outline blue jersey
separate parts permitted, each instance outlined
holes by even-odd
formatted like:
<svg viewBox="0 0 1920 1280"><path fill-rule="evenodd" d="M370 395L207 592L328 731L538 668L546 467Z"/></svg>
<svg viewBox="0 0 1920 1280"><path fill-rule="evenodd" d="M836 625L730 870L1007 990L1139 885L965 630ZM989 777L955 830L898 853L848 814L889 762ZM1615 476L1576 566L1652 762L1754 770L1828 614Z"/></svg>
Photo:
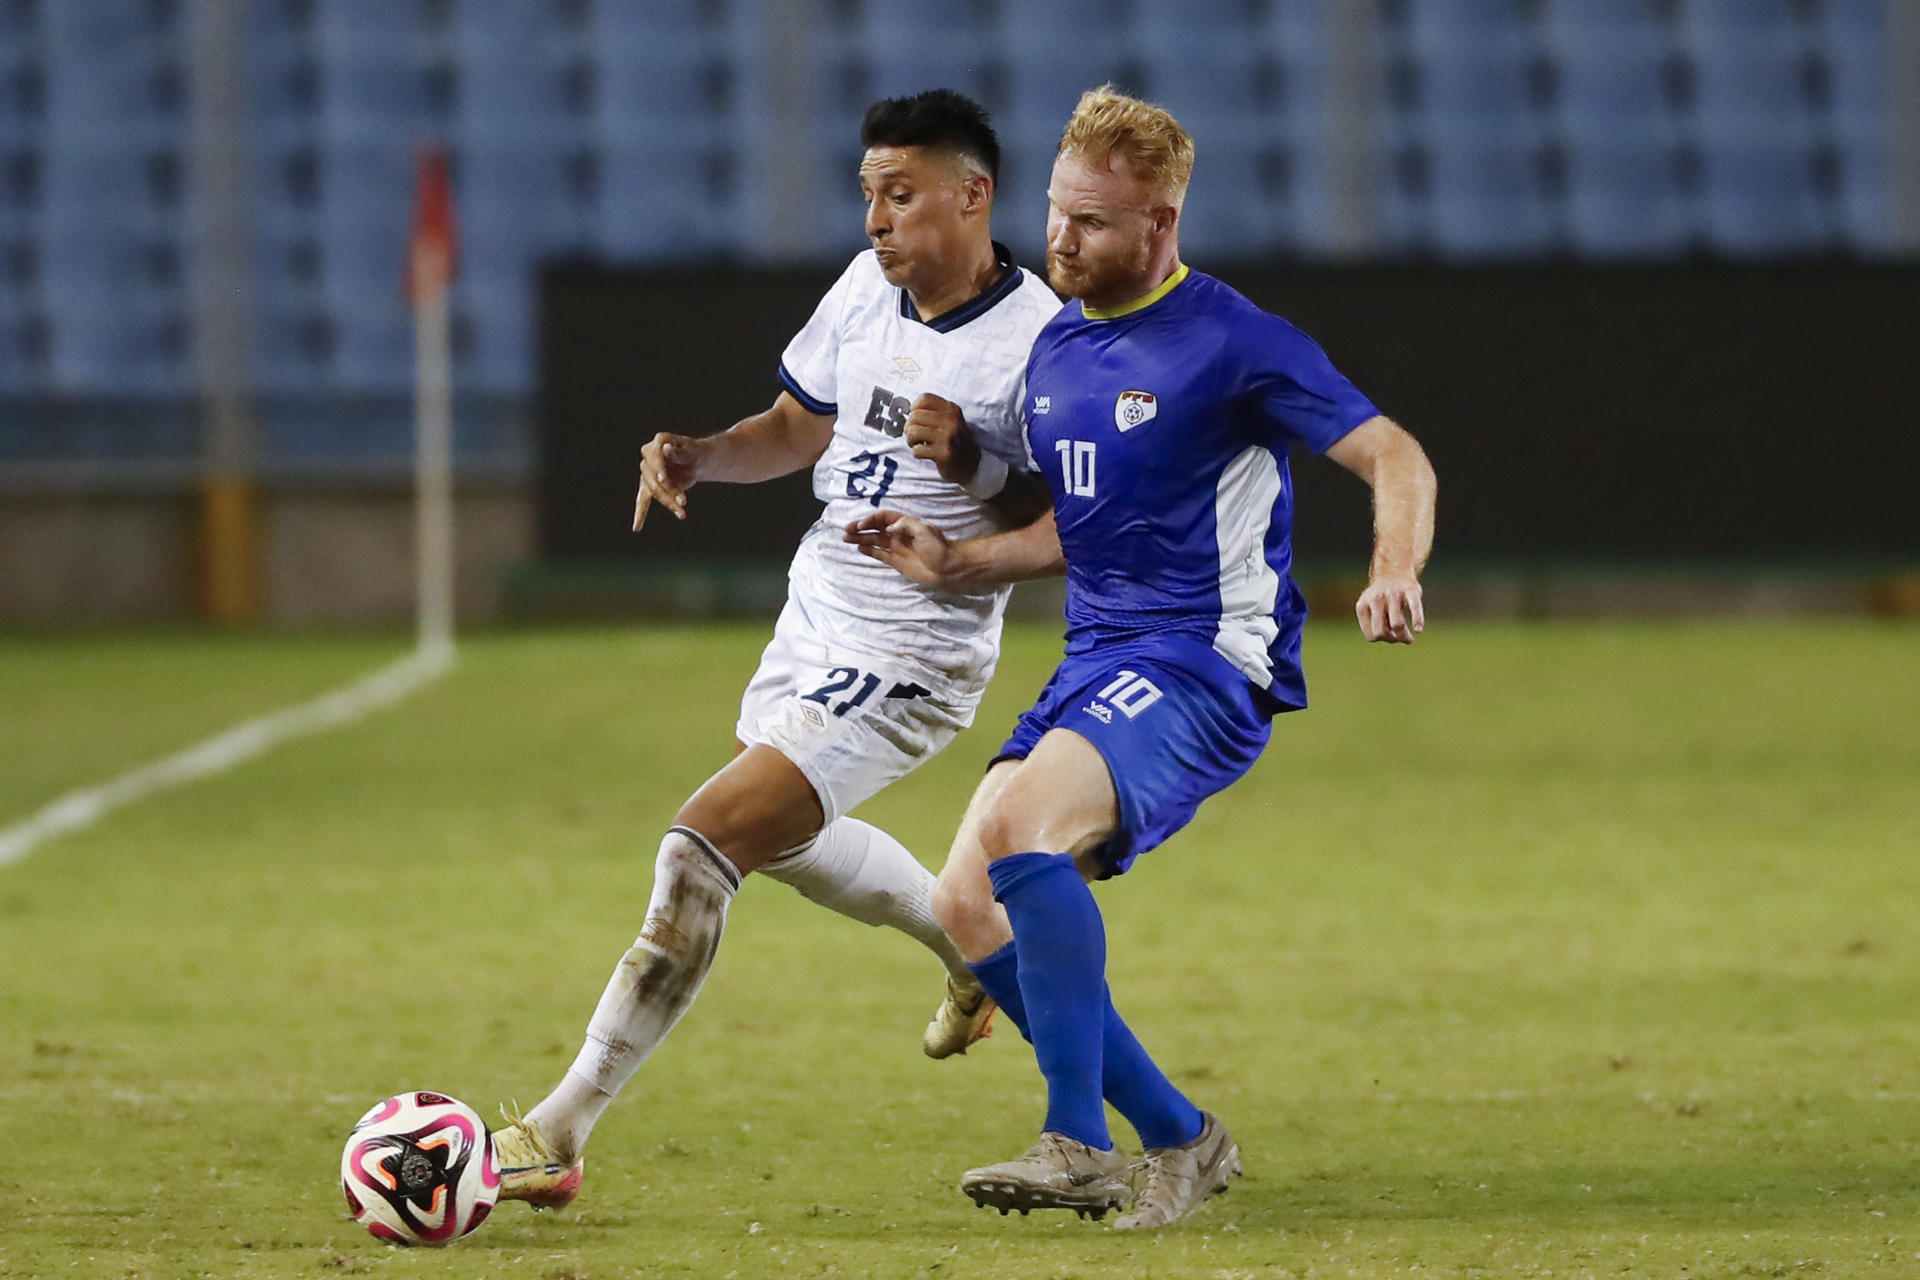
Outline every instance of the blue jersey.
<svg viewBox="0 0 1920 1280"><path fill-rule="evenodd" d="M1286 449L1296 442L1319 454L1377 412L1304 333L1214 278L1183 267L1156 293L1130 306L1088 313L1078 302L1068 304L1040 333L1029 361L1026 412L1029 449L1050 487L1067 569L1067 654L1176 632L1204 642L1282 709L1307 703L1299 646L1306 605L1291 577L1292 491Z"/></svg>

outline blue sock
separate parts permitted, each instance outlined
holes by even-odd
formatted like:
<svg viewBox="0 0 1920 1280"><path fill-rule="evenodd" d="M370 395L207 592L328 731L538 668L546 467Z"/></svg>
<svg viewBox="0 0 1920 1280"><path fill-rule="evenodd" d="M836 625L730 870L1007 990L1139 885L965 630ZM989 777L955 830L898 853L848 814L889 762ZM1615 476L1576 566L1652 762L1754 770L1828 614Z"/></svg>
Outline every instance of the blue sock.
<svg viewBox="0 0 1920 1280"><path fill-rule="evenodd" d="M1114 1008L1109 990L1104 1005L1103 1052L1103 1090L1105 1098L1134 1126L1145 1149L1182 1146L1199 1136L1204 1123L1200 1110L1175 1087L1153 1061Z"/></svg>
<svg viewBox="0 0 1920 1280"><path fill-rule="evenodd" d="M1204 1122L1200 1112L1159 1070L1114 1008L1109 990L1105 1004L1103 1028L1102 1094L1136 1129L1144 1147L1151 1149L1184 1145L1197 1137ZM1020 988L1016 945L1010 943L970 967L982 985L1024 1037L1032 1041Z"/></svg>
<svg viewBox="0 0 1920 1280"><path fill-rule="evenodd" d="M1105 938L1103 922L1091 892L1068 854L1020 853L997 859L988 868L996 898L1006 906L1015 937L1019 986L1038 1063L1048 1085L1048 1111L1043 1127L1101 1150L1112 1148L1102 1100Z"/></svg>
<svg viewBox="0 0 1920 1280"><path fill-rule="evenodd" d="M1024 1003L1020 993L1016 946L1012 941L980 961L968 965L982 987L1012 1022L1023 1037L1031 1043Z"/></svg>

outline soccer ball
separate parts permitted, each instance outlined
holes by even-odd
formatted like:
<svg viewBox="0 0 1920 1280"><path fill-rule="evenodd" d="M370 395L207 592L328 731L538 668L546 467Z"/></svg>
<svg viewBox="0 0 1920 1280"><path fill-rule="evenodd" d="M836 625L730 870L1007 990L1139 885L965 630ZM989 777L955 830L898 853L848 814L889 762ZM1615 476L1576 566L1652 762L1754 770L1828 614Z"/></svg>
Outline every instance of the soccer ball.
<svg viewBox="0 0 1920 1280"><path fill-rule="evenodd" d="M416 1091L396 1095L375 1105L356 1123L342 1154L341 1180L351 1214L377 1238L397 1244L445 1245L473 1231L488 1217L498 1198L500 1178L491 1136L478 1115L464 1103L434 1092Z"/></svg>

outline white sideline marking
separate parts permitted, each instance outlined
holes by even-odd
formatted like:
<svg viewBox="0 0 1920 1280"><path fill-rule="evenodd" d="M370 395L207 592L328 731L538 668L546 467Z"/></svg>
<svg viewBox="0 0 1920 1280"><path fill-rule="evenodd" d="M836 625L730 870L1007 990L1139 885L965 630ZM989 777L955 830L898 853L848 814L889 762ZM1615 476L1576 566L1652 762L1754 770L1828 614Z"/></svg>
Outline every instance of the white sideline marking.
<svg viewBox="0 0 1920 1280"><path fill-rule="evenodd" d="M44 841L89 826L112 811L151 794L226 771L286 741L350 723L398 701L452 669L452 645L427 646L347 686L314 699L238 725L185 750L142 767L103 784L72 791L50 803L28 819L0 831L0 868L23 859Z"/></svg>

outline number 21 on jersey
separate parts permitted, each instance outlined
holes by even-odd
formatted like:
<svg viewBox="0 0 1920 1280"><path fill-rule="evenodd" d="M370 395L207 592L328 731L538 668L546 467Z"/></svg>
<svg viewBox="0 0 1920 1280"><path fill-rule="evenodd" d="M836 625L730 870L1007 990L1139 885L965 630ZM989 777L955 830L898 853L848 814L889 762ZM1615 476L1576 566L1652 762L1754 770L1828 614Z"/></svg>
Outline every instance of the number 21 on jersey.
<svg viewBox="0 0 1920 1280"><path fill-rule="evenodd" d="M1055 443L1055 448L1060 457L1063 487L1068 496L1095 497L1096 477L1096 443L1061 439Z"/></svg>

